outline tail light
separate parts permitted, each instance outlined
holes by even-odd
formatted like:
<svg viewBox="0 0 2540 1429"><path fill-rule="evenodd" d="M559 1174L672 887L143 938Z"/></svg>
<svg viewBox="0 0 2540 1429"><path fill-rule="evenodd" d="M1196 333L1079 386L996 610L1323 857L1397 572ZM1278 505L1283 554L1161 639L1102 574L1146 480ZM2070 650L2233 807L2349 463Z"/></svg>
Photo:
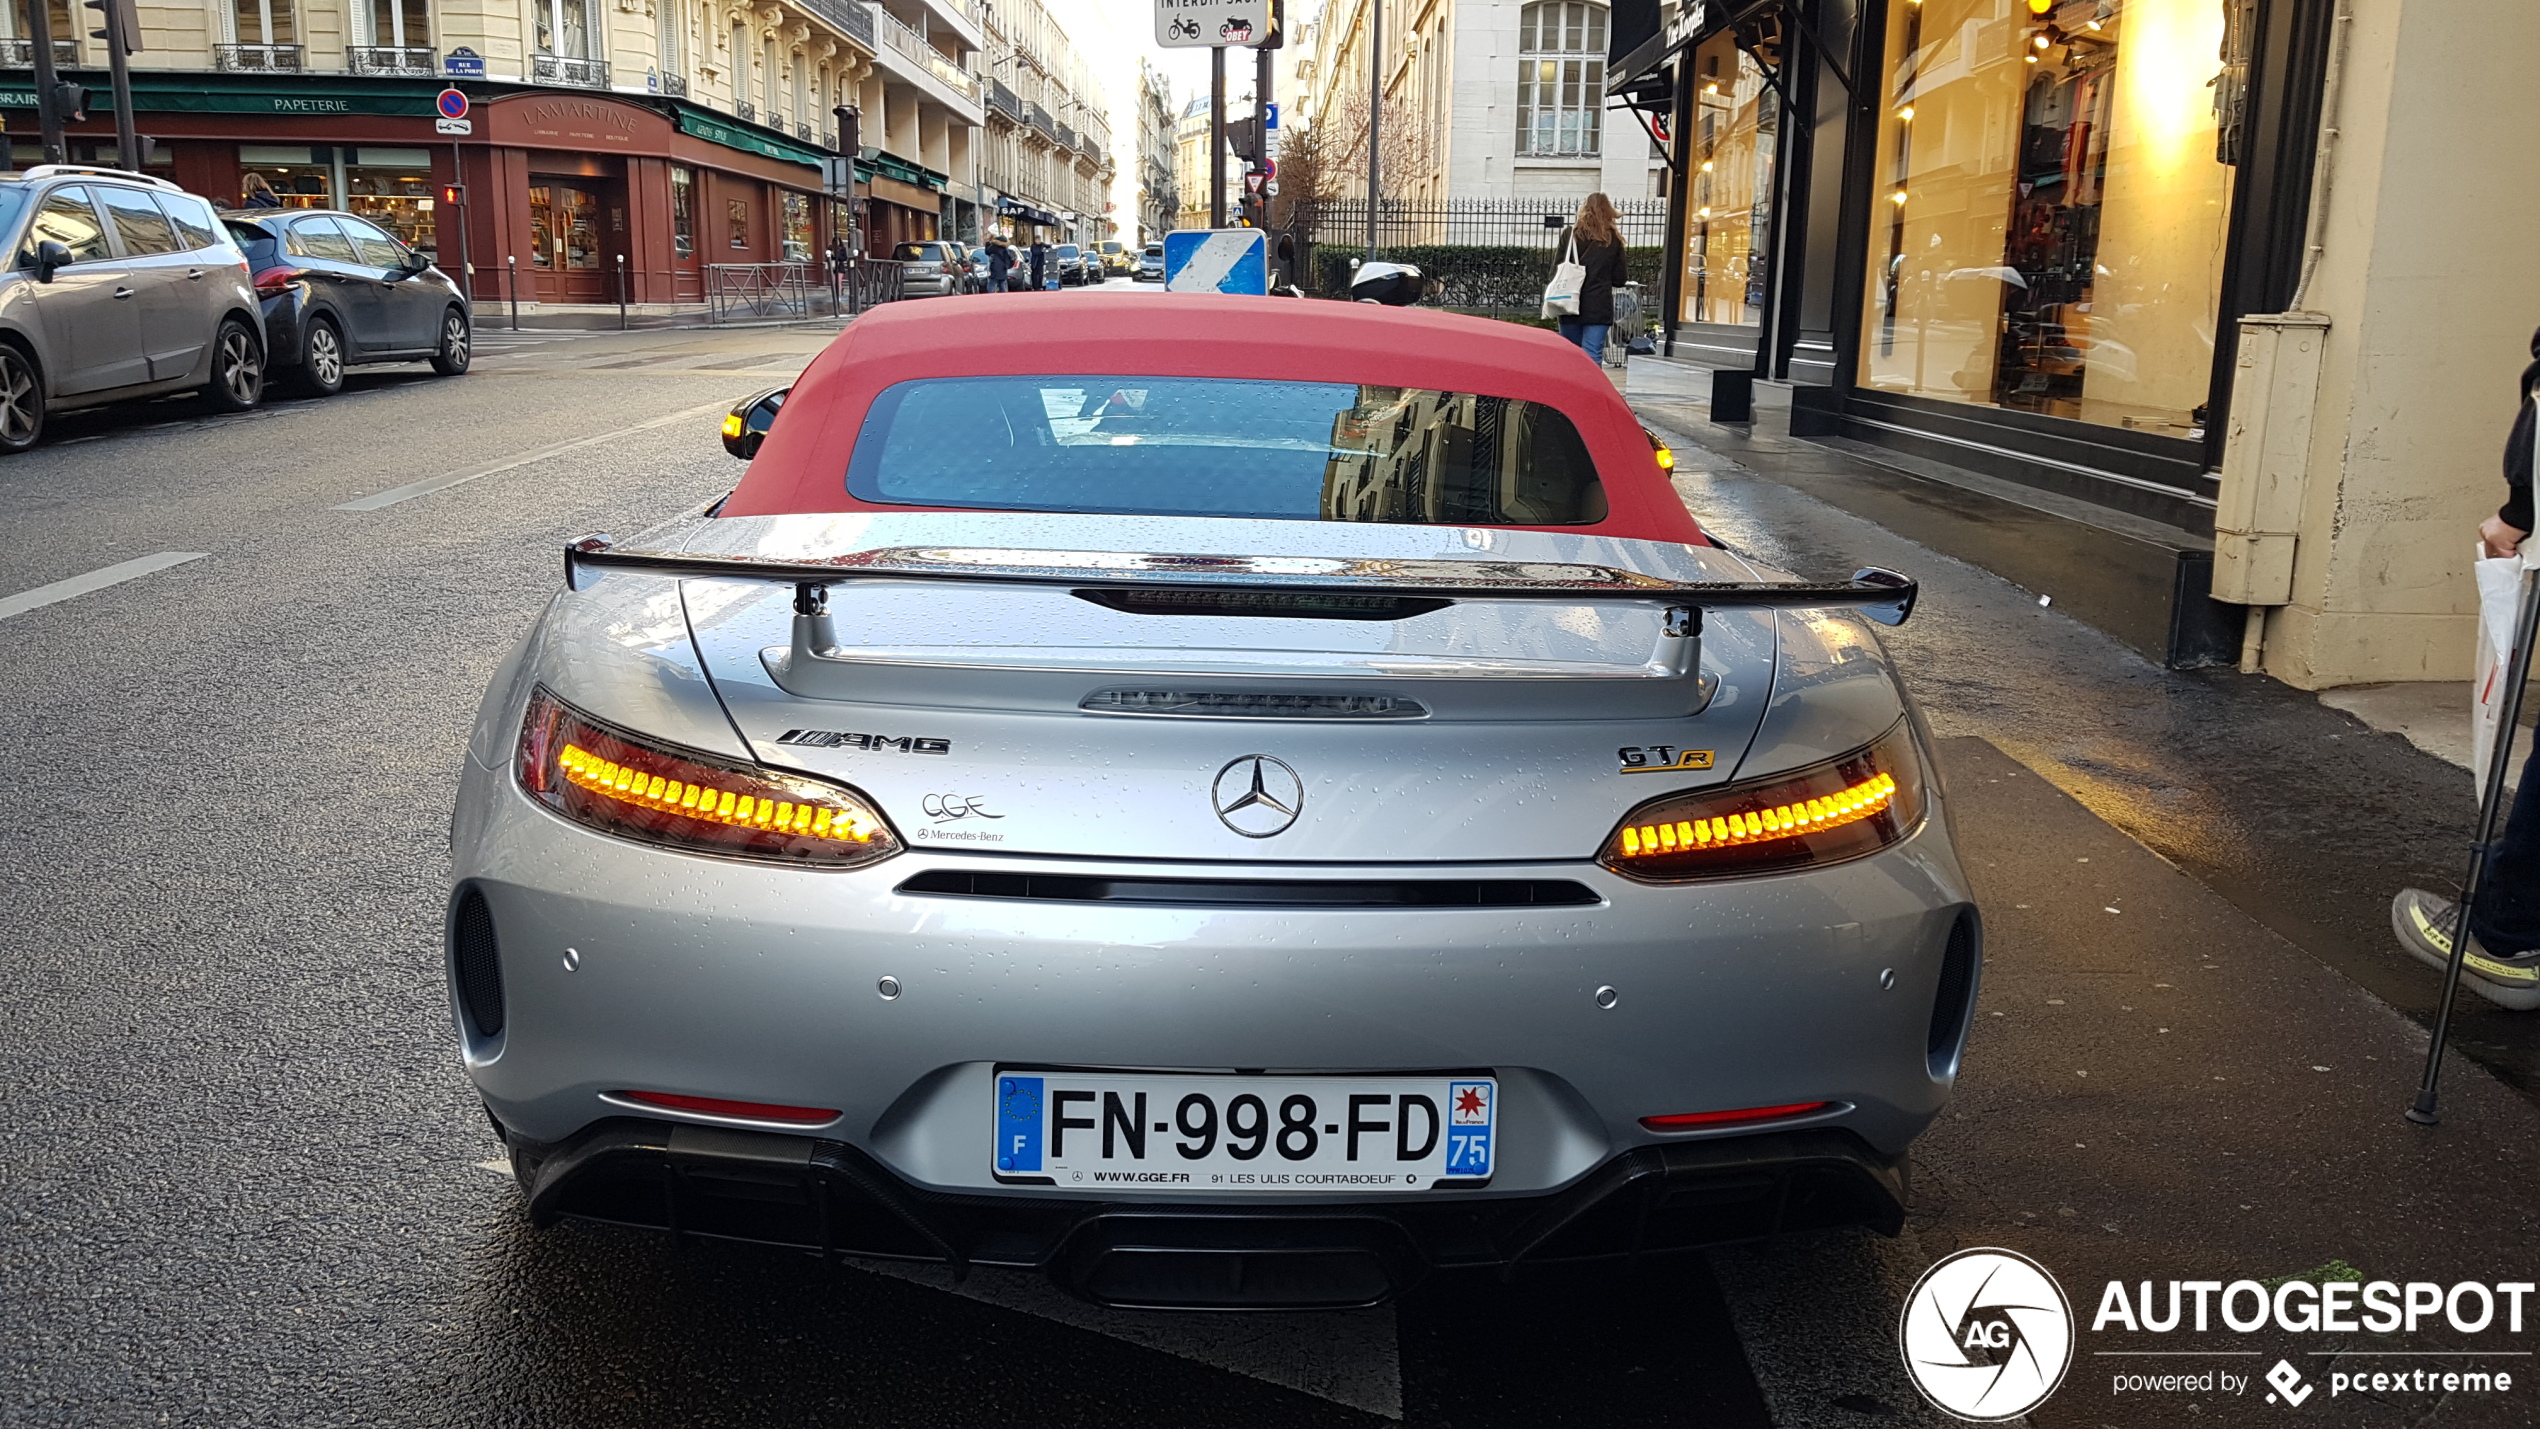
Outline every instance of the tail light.
<svg viewBox="0 0 2540 1429"><path fill-rule="evenodd" d="M1885 736L1858 751L1794 772L1721 788L1663 796L1635 808L1610 837L1599 860L1607 867L1632 878L1660 882L1692 881L1814 867L1860 857L1899 842L1920 824L1925 804L1922 766L1908 724L1901 720Z"/></svg>
<svg viewBox="0 0 2540 1429"><path fill-rule="evenodd" d="M618 1098L644 1105L726 1118L805 1125L823 1124L836 1120L840 1114L838 1110L751 1102L647 1091L625 1090L614 1093Z"/></svg>
<svg viewBox="0 0 2540 1429"><path fill-rule="evenodd" d="M261 296L275 296L284 293L293 285L307 276L307 270L289 266L277 266L254 273L252 281L256 292Z"/></svg>
<svg viewBox="0 0 2540 1429"><path fill-rule="evenodd" d="M1780 1120L1812 1115L1831 1109L1835 1104L1827 1100L1728 1110L1650 1116L1641 1118L1641 1125L1652 1131L1669 1131L1692 1130L1715 1126Z"/></svg>
<svg viewBox="0 0 2540 1429"><path fill-rule="evenodd" d="M517 753L516 774L524 790L559 815L604 833L688 852L799 866L842 869L873 864L900 852L901 842L868 800L852 789L823 780L649 741L586 716L540 689L531 700Z"/></svg>

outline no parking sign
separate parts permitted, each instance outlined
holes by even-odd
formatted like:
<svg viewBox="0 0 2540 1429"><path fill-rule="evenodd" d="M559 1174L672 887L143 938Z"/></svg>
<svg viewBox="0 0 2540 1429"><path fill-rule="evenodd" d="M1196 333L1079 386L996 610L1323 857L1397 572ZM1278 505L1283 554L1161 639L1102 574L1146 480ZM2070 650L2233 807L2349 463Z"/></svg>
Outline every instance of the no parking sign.
<svg viewBox="0 0 2540 1429"><path fill-rule="evenodd" d="M469 100L463 92L453 88L446 88L437 95L436 106L439 116L436 122L436 132L448 135L467 135L472 133L472 123L466 117L469 111Z"/></svg>

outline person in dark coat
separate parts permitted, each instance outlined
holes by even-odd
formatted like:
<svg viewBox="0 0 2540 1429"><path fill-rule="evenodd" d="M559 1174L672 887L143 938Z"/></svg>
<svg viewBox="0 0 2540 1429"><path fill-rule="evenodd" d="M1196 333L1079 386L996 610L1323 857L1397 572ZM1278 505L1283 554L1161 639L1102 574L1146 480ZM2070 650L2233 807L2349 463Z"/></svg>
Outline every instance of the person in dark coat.
<svg viewBox="0 0 2540 1429"><path fill-rule="evenodd" d="M1565 229L1555 249L1555 263L1564 260L1575 241L1576 259L1587 272L1579 297L1579 313L1558 318L1560 336L1578 346L1601 365L1609 331L1614 317L1614 291L1627 281L1623 248L1616 211L1607 196L1600 192L1590 194L1581 204L1570 228Z"/></svg>
<svg viewBox="0 0 2540 1429"><path fill-rule="evenodd" d="M991 237L987 244L989 291L1001 293L1007 290L1014 263L1014 253L1001 237Z"/></svg>
<svg viewBox="0 0 2540 1429"><path fill-rule="evenodd" d="M2534 742L2501 835L2492 849L2468 923L2471 943L2462 969L2465 984L2509 1007L2528 1008L2540 987L2540 742ZM2540 331L2531 341L2535 361L2523 371L2521 410L2504 446L2503 471L2509 498L2479 529L2482 553L2490 558L2514 555L2530 536L2534 524L2533 501L2535 418L2533 391L2540 382ZM2393 928L2409 950L2428 962L2449 963L2457 901L2414 887L2399 893L2392 907Z"/></svg>
<svg viewBox="0 0 2540 1429"><path fill-rule="evenodd" d="M1049 252L1049 244L1036 238L1029 250L1030 289L1037 292L1044 288L1044 272Z"/></svg>
<svg viewBox="0 0 2540 1429"><path fill-rule="evenodd" d="M245 174L242 183L242 207L252 209L281 208L282 204L267 180L261 174L251 171Z"/></svg>

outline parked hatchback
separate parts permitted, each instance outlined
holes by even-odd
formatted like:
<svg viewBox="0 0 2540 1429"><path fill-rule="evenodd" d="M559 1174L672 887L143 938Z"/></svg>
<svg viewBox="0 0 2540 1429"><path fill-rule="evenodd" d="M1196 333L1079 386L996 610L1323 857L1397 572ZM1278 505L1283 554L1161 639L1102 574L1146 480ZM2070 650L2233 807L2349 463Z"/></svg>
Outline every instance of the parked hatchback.
<svg viewBox="0 0 2540 1429"><path fill-rule="evenodd" d="M266 345L246 259L224 230L210 203L163 180L115 169L42 164L0 181L0 225L15 259L0 276L0 452L20 452L39 441L48 413L200 388L219 409L246 410L262 398Z"/></svg>
<svg viewBox="0 0 2540 1429"><path fill-rule="evenodd" d="M966 290L966 262L958 244L944 240L901 243L895 247L893 255L902 268L902 297L958 295Z"/></svg>
<svg viewBox="0 0 2540 1429"><path fill-rule="evenodd" d="M248 256L263 314L272 367L290 373L300 391L322 397L340 390L350 365L427 360L441 375L459 375L469 368L472 348L469 303L459 286L428 259L362 216L338 210L234 210L223 215L232 236Z"/></svg>

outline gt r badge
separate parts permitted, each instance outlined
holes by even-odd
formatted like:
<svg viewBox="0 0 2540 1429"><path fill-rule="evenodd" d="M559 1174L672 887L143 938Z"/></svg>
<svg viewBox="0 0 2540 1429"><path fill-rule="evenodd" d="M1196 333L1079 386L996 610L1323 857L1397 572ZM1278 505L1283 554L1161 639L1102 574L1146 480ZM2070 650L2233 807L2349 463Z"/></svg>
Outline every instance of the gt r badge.
<svg viewBox="0 0 2540 1429"><path fill-rule="evenodd" d="M1617 751L1620 764L1619 773L1624 774L1676 771L1707 770L1713 767L1714 753L1709 750L1689 750L1667 745L1622 747Z"/></svg>
<svg viewBox="0 0 2540 1429"><path fill-rule="evenodd" d="M828 748L847 748L932 755L949 755L949 740L939 738L899 737L809 729L790 729L776 739L778 744Z"/></svg>
<svg viewBox="0 0 2540 1429"><path fill-rule="evenodd" d="M1269 838L1291 827L1301 812L1303 798L1302 781L1291 766L1271 756L1256 754L1235 758L1220 769L1212 785L1212 804L1218 816L1229 829L1247 838Z"/></svg>

